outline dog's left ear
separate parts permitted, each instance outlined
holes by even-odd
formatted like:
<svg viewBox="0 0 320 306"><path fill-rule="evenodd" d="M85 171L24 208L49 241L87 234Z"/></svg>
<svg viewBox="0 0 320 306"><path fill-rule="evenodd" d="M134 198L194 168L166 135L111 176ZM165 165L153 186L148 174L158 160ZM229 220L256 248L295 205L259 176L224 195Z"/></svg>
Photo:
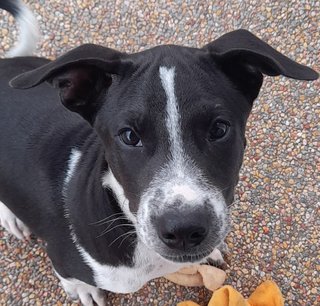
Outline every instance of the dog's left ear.
<svg viewBox="0 0 320 306"><path fill-rule="evenodd" d="M86 44L72 50L53 61L34 70L21 74L10 81L10 85L14 88L26 89L36 86L45 81L51 83L54 87L59 89L59 93L61 101L67 108L79 114L92 124L96 114L103 100L103 94L112 83L111 74L121 74L131 66L131 62L127 59L127 55L112 49L92 44Z"/></svg>
<svg viewBox="0 0 320 306"><path fill-rule="evenodd" d="M225 34L218 39L207 45L204 48L218 65L235 84L247 97L253 101L258 95L263 79L263 74L274 76L282 75L290 78L302 80L314 80L318 78L318 73L306 66L299 64L285 56L257 37L248 31L241 29Z"/></svg>

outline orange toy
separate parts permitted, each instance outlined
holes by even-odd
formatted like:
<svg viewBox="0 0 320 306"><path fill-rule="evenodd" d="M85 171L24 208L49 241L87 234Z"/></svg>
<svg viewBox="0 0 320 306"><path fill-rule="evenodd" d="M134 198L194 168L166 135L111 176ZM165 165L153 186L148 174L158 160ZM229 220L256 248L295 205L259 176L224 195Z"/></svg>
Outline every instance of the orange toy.
<svg viewBox="0 0 320 306"><path fill-rule="evenodd" d="M235 289L228 285L224 286L213 293L213 295L209 302L208 306L284 306L284 300L282 296L281 292L279 288L273 281L268 280L259 285L258 287L251 295L247 300L238 292ZM200 306L196 303L191 301L185 301L177 304L177 306Z"/></svg>

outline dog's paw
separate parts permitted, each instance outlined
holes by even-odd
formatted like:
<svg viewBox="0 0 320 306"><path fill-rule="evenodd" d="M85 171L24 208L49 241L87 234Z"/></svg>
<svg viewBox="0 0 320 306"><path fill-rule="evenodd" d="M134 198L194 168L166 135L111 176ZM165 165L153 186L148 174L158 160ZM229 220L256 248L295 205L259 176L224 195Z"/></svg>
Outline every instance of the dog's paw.
<svg viewBox="0 0 320 306"><path fill-rule="evenodd" d="M61 276L55 271L57 275L61 282L63 288L69 297L73 300L79 300L83 306L91 306L95 305L102 306L106 306L106 296L104 291L98 288L91 285L85 283L79 280L71 278L66 279Z"/></svg>
<svg viewBox="0 0 320 306"><path fill-rule="evenodd" d="M29 238L31 233L29 229L20 219L16 217L13 213L6 205L1 202L0 203L0 222L1 226L5 228L6 230L19 239Z"/></svg>

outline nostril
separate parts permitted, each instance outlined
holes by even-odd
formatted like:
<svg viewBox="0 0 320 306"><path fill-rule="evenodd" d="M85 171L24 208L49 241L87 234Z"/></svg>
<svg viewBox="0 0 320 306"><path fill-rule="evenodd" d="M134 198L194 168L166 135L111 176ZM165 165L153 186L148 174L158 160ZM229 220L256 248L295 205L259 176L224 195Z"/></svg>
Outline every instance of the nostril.
<svg viewBox="0 0 320 306"><path fill-rule="evenodd" d="M180 226L169 227L164 225L158 230L159 237L165 244L171 248L180 249L184 249L197 246L206 238L208 231L207 227L197 227L182 223Z"/></svg>
<svg viewBox="0 0 320 306"><path fill-rule="evenodd" d="M164 233L166 234L162 234L162 237L167 240L175 240L176 238L177 237L173 234L169 233Z"/></svg>
<svg viewBox="0 0 320 306"><path fill-rule="evenodd" d="M159 234L160 239L168 246L172 248L179 249L184 249L197 246L204 240L207 235L208 231L205 227L194 227L182 224L185 226L176 227L168 229L168 228L163 229Z"/></svg>
<svg viewBox="0 0 320 306"><path fill-rule="evenodd" d="M207 235L208 231L207 228L202 227L198 227L200 228L193 229L186 238L189 244L195 246L199 244L204 240Z"/></svg>
<svg viewBox="0 0 320 306"><path fill-rule="evenodd" d="M202 238L206 235L206 229L202 228L203 229L200 229L191 233L189 237L190 239L194 240L198 240Z"/></svg>

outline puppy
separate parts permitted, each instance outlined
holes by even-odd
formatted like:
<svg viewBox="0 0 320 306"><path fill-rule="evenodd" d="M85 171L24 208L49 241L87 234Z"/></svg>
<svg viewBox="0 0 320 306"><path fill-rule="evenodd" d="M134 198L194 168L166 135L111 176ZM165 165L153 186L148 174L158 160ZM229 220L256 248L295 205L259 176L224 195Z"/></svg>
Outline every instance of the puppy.
<svg viewBox="0 0 320 306"><path fill-rule="evenodd" d="M84 305L105 305L106 301L102 289L120 293L134 292L150 280L176 271L184 266L212 259L221 259L220 249L229 230L228 207L232 203L245 148L245 130L246 122L263 81L263 74L271 76L282 75L299 80L315 80L318 76L316 72L289 59L246 30L238 30L224 35L200 49L169 45L160 46L134 54L128 54L93 44L81 45L53 61L37 57L20 57L0 60L0 216L2 226L20 238L33 233L46 241L48 255L64 289L73 298L79 298ZM20 1L2 1L0 6L21 17L26 10ZM29 26L25 32L35 33Z"/></svg>

